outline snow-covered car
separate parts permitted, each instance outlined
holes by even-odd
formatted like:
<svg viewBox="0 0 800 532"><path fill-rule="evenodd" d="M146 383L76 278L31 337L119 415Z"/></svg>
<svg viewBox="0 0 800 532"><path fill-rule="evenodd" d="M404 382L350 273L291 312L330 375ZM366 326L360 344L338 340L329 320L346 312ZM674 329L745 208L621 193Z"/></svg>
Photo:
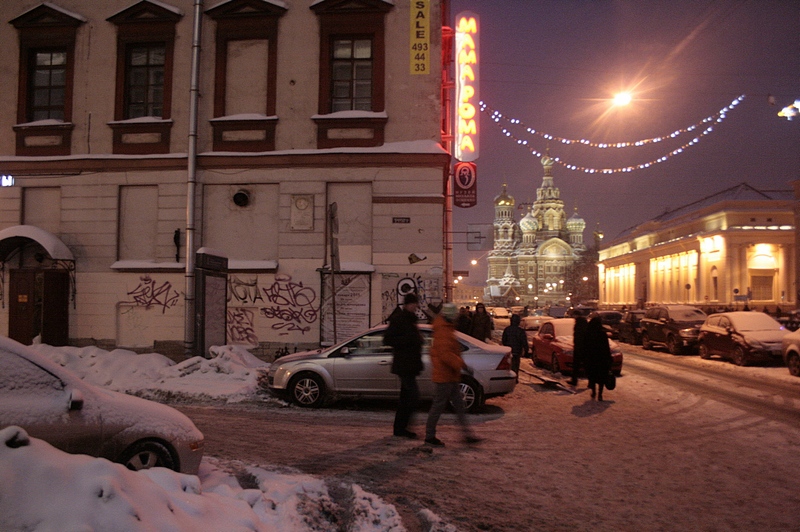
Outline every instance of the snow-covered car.
<svg viewBox="0 0 800 532"><path fill-rule="evenodd" d="M510 322L511 314L507 308L501 307L494 307L488 312L492 318L494 325L495 330L502 330L509 326Z"/></svg>
<svg viewBox="0 0 800 532"><path fill-rule="evenodd" d="M642 329L642 348L649 350L656 346L665 346L671 354L678 355L695 350L697 346L699 331L707 316L704 312L697 308L688 305L662 304L647 309L645 315L640 321Z"/></svg>
<svg viewBox="0 0 800 532"><path fill-rule="evenodd" d="M6 337L0 337L0 429L10 426L20 426L31 436L45 441L65 452L100 457L120 463L133 470L155 467L164 467L187 474L197 474L203 453L204 437L188 417L172 408L155 402L104 389L83 381L76 375L23 345Z"/></svg>
<svg viewBox="0 0 800 532"><path fill-rule="evenodd" d="M700 329L698 349L701 357L707 359L714 355L730 360L741 366L756 361L769 361L780 360L782 356L782 339L790 332L776 320L763 312L734 311L709 315Z"/></svg>
<svg viewBox="0 0 800 532"><path fill-rule="evenodd" d="M782 353L783 359L791 375L800 377L800 330L796 330L788 333L782 339Z"/></svg>
<svg viewBox="0 0 800 532"><path fill-rule="evenodd" d="M531 357L534 365L538 367L549 367L553 373L572 374L574 348L573 337L575 318L558 318L543 323L536 334L532 338L530 343ZM612 357L612 372L616 375L621 375L623 356L617 343L609 339Z"/></svg>
<svg viewBox="0 0 800 532"><path fill-rule="evenodd" d="M387 325L381 325L331 347L284 356L274 362L268 371L268 386L273 393L304 407L318 407L339 396L381 398L395 398L399 396L400 382L398 377L391 373L392 348L383 344L383 335ZM486 399L511 393L516 385L516 375L511 369L510 347L484 343L457 331L456 336L461 345L463 359L474 371L472 376L462 372L461 391L467 410L473 412L480 409ZM422 356L425 369L417 379L422 399L433 399L433 388L429 350L432 341L432 326L418 325L424 340Z"/></svg>

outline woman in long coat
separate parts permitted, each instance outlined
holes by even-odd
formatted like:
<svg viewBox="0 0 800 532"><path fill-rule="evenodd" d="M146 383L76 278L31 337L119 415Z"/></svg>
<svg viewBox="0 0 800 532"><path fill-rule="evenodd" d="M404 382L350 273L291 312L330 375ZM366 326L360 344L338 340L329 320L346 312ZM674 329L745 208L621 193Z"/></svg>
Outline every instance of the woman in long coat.
<svg viewBox="0 0 800 532"><path fill-rule="evenodd" d="M611 369L612 361L610 347L607 334L603 328L601 318L595 317L589 321L586 332L585 352L586 358L586 368L592 399L597 395L598 401L602 401L606 378ZM596 391L596 385L599 385L599 391Z"/></svg>

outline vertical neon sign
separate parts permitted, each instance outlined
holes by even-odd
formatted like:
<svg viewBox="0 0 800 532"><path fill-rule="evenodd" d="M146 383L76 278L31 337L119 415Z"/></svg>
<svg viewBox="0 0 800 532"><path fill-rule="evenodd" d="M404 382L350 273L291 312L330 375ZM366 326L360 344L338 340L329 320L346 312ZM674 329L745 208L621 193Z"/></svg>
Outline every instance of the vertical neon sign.
<svg viewBox="0 0 800 532"><path fill-rule="evenodd" d="M479 150L478 135L479 117L478 104L479 100L478 51L478 17L470 12L462 12L457 15L455 27L455 58L456 72L455 79L456 87L455 110L456 122L455 133L455 159L464 162L471 162L478 158Z"/></svg>

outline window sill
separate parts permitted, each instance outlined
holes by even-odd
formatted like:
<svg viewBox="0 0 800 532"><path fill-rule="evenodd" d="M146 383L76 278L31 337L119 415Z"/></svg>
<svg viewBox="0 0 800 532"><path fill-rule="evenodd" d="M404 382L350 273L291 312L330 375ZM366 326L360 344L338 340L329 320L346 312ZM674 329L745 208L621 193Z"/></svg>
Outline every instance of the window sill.
<svg viewBox="0 0 800 532"><path fill-rule="evenodd" d="M215 118L210 120L213 132L213 151L244 152L262 152L275 150L275 131L278 118L274 116L243 114Z"/></svg>
<svg viewBox="0 0 800 532"><path fill-rule="evenodd" d="M169 153L170 139L170 133L173 123L172 119L163 119L151 117L144 117L135 119L107 122L113 133L113 154L160 154Z"/></svg>
<svg viewBox="0 0 800 532"><path fill-rule="evenodd" d="M317 126L317 149L324 149L342 147L376 147L384 144L384 129L388 118L385 112L345 111L323 115L317 115L311 116Z"/></svg>
<svg viewBox="0 0 800 532"><path fill-rule="evenodd" d="M65 122L58 120L43 120L33 122L18 124L12 127L16 134L16 156L48 156L71 155L71 133L75 126L70 122Z"/></svg>

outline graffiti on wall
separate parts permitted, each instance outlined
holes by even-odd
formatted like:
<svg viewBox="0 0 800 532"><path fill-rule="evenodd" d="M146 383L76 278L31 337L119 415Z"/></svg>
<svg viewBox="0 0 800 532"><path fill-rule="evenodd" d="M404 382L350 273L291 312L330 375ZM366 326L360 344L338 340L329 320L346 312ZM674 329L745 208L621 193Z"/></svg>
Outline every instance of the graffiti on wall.
<svg viewBox="0 0 800 532"><path fill-rule="evenodd" d="M382 309L382 321L386 321L391 314L402 302L405 295L409 293L416 293L420 301L420 319L425 317L423 310L430 305L438 305L442 301L441 278L437 276L425 276L418 274L407 274L400 277L384 276L381 295Z"/></svg>
<svg viewBox="0 0 800 532"><path fill-rule="evenodd" d="M255 309L240 307L227 308L227 336L229 343L236 345L258 346L259 341L254 328L254 318L256 314Z"/></svg>
<svg viewBox="0 0 800 532"><path fill-rule="evenodd" d="M133 299L125 302L143 307L148 310L154 307L160 308L163 314L168 309L177 305L180 297L179 293L173 289L171 283L167 281L159 285L148 275L140 276L140 281L137 287L126 293Z"/></svg>
<svg viewBox="0 0 800 532"><path fill-rule="evenodd" d="M237 303L254 304L264 301L259 289L257 276L250 279L245 280L233 275L229 277L228 286L228 302L233 301Z"/></svg>
<svg viewBox="0 0 800 532"><path fill-rule="evenodd" d="M311 324L318 320L318 309L315 305L317 294L312 287L304 286L302 282L292 281L292 277L288 275L276 275L273 284L269 287L262 290L268 304L260 309L261 314L267 318L278 320L272 324L272 329L281 330L285 332L298 331L304 334L311 330Z"/></svg>

